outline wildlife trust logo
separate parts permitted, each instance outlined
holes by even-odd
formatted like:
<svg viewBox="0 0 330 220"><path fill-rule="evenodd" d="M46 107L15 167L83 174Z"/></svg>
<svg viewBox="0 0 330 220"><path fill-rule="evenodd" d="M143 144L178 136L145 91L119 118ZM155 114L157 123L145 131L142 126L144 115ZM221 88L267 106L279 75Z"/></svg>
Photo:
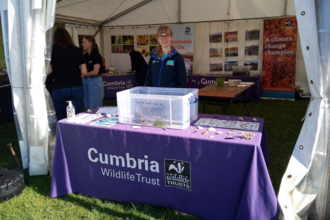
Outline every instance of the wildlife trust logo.
<svg viewBox="0 0 330 220"><path fill-rule="evenodd" d="M175 187L191 191L191 163L189 162L170 159L164 159L165 166L165 186L171 187Z"/></svg>
<svg viewBox="0 0 330 220"><path fill-rule="evenodd" d="M126 88L133 88L133 80L129 79L130 80L126 80Z"/></svg>

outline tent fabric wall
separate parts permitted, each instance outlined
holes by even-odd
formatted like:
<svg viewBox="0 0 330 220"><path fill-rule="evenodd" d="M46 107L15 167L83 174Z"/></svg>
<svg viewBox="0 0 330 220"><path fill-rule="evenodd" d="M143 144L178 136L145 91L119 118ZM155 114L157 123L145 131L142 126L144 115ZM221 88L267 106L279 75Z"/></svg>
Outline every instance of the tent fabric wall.
<svg viewBox="0 0 330 220"><path fill-rule="evenodd" d="M282 180L278 197L285 219L302 219L307 220L309 214L316 219L329 219L329 207L327 207L327 202L329 186L329 135L330 129L329 106L330 86L329 79L330 73L329 69L330 33L330 17L328 13L330 9L330 2L327 0L295 0L297 15L298 25L308 80L312 97L306 114L306 118L293 152L288 166Z"/></svg>
<svg viewBox="0 0 330 220"><path fill-rule="evenodd" d="M13 99L15 112L14 113L22 158L24 168L30 167L29 171L30 175L45 175L48 171L48 141L55 138L52 128L56 119L55 114L50 97L44 86L46 76L46 72L50 63L51 55L52 27L54 23L55 9L55 0L44 1L34 0L30 1L10 0L0 0L3 32L5 43L5 49L6 63L12 87Z"/></svg>

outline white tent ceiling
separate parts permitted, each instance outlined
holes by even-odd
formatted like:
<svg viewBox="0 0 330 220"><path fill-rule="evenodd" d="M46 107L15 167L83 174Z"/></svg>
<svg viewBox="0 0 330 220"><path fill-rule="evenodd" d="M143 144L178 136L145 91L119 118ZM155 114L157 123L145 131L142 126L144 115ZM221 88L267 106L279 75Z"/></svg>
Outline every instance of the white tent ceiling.
<svg viewBox="0 0 330 220"><path fill-rule="evenodd" d="M285 16L295 16L294 0L202 0L58 0L56 7L56 20L75 23L87 23L99 26L102 23L107 26L141 25L158 24L187 23L228 20L262 18Z"/></svg>

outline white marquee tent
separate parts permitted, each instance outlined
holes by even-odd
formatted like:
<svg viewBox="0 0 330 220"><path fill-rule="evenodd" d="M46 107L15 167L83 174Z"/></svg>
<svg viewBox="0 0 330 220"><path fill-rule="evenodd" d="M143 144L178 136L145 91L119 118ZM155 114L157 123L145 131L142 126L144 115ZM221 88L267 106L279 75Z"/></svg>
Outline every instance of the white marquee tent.
<svg viewBox="0 0 330 220"><path fill-rule="evenodd" d="M51 101L43 87L50 58L51 50L51 31L54 21L66 23L66 27L78 45L78 35L95 35L108 65L116 61L109 50L109 39L112 34L121 34L129 30L135 29L135 34L139 34L139 29L149 29L153 34L158 24L195 24L195 42L207 41L205 33L227 29L238 29L243 26L253 28L258 27L262 28L263 19L291 16L297 16L301 45L298 49L297 62L297 77L296 84L300 84L306 90L310 89L312 97L301 133L298 139L286 172L283 177L278 199L285 219L307 219L309 214L317 219L325 219L330 216L330 209L327 205L329 174L329 102L330 87L328 82L330 74L328 69L329 63L330 39L330 17L327 13L330 9L330 2L326 0L220 0L56 0L0 0L0 9L7 66L12 87L15 117L23 163L25 168L29 166L31 175L47 174L48 143L54 139L54 129L56 125ZM197 70L205 73L204 58L208 51L195 43L195 64L199 61Z"/></svg>

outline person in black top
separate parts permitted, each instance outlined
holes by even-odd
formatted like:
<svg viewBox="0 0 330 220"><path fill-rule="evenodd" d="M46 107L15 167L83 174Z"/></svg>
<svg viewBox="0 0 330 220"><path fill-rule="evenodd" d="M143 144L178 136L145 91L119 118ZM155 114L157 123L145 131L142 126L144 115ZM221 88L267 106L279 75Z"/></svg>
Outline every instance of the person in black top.
<svg viewBox="0 0 330 220"><path fill-rule="evenodd" d="M104 87L102 77L100 77L101 71L101 67L103 64L102 56L100 55L98 47L93 36L84 36L82 40L82 48L88 52L84 54L86 62L87 68L87 73L85 76L83 81L85 94L84 101L85 110L87 109L91 109L102 106L104 94Z"/></svg>
<svg viewBox="0 0 330 220"><path fill-rule="evenodd" d="M144 86L146 75L146 73L148 66L145 60L140 52L136 51L135 51L133 47L132 47L128 49L128 52L130 56L131 60L131 67L132 67L131 71L136 71L136 74L138 78L140 86Z"/></svg>
<svg viewBox="0 0 330 220"><path fill-rule="evenodd" d="M186 88L187 83L185 63L183 57L176 50L172 45L171 47L171 42L173 39L171 27L162 25L158 28L157 32L157 36L158 44L156 53L151 56L146 76L146 86L159 87L163 87Z"/></svg>
<svg viewBox="0 0 330 220"><path fill-rule="evenodd" d="M71 101L75 108L76 113L80 113L84 96L84 91L82 81L82 76L86 74L87 72L85 60L81 51L78 47L74 46L73 41L71 37L67 31L63 28L58 28L54 34L53 42L53 46L50 66L47 74L52 74L54 79L53 82L53 87L52 96L54 107L56 112L57 120L62 120L60 119L66 118L66 111L67 101Z"/></svg>

